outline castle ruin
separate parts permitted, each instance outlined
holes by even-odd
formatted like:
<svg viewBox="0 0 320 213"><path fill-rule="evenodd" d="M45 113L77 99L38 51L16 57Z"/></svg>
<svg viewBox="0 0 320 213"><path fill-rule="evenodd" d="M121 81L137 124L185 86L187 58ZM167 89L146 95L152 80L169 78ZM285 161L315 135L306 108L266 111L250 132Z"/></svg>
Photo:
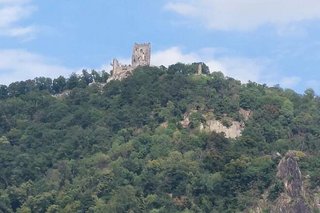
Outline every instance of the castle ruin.
<svg viewBox="0 0 320 213"><path fill-rule="evenodd" d="M114 59L112 64L111 64L113 68L111 77L108 80L108 82L114 80L121 80L128 77L128 76L132 74L133 70L140 66L150 66L151 50L151 44L149 43L145 43L139 44L135 43L133 48L132 55L132 60L131 65L124 65L120 64L118 60Z"/></svg>

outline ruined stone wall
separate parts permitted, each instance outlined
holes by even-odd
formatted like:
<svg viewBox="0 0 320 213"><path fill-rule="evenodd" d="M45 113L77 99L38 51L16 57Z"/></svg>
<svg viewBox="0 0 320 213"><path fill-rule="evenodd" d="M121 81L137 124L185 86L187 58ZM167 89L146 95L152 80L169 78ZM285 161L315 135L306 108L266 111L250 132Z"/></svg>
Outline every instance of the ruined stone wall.
<svg viewBox="0 0 320 213"><path fill-rule="evenodd" d="M151 50L151 45L150 43L146 43L140 44L135 43L133 48L132 57L132 64L130 65L123 65L119 63L117 59L114 59L112 64L111 64L113 68L112 73L112 75L108 80L109 83L111 80L121 80L128 77L133 71L136 68L140 66L150 66Z"/></svg>

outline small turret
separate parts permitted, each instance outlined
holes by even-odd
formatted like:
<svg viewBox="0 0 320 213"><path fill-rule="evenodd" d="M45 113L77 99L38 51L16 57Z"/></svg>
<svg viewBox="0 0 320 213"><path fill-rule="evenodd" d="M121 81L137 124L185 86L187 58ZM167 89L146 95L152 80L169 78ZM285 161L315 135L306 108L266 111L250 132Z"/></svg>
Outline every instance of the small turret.
<svg viewBox="0 0 320 213"><path fill-rule="evenodd" d="M200 63L198 64L197 75L202 75L202 63Z"/></svg>

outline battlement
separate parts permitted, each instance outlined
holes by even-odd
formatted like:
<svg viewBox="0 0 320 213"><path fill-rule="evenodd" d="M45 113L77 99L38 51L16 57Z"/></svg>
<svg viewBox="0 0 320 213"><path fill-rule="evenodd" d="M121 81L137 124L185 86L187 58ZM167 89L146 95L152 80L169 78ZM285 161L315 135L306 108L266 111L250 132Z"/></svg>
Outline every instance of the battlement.
<svg viewBox="0 0 320 213"><path fill-rule="evenodd" d="M135 43L133 47L132 54L132 60L131 65L124 65L120 64L118 60L114 59L112 64L111 64L113 68L112 72L112 76L108 79L108 82L112 80L121 80L128 77L130 75L131 75L134 69L140 66L150 66L151 52L151 44L149 43L140 43L142 44Z"/></svg>

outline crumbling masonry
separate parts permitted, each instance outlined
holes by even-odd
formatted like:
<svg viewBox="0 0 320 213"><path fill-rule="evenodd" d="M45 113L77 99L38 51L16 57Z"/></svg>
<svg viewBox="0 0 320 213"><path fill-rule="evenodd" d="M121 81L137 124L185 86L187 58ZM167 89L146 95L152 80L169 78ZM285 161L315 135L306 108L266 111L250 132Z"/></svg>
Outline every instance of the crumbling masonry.
<svg viewBox="0 0 320 213"><path fill-rule="evenodd" d="M150 43L146 43L140 44L135 43L133 48L131 65L124 65L120 64L118 60L114 59L112 64L111 64L113 68L112 72L112 76L108 79L108 82L112 80L121 80L128 77L130 75L131 75L134 69L140 66L150 66L151 50L151 45Z"/></svg>

